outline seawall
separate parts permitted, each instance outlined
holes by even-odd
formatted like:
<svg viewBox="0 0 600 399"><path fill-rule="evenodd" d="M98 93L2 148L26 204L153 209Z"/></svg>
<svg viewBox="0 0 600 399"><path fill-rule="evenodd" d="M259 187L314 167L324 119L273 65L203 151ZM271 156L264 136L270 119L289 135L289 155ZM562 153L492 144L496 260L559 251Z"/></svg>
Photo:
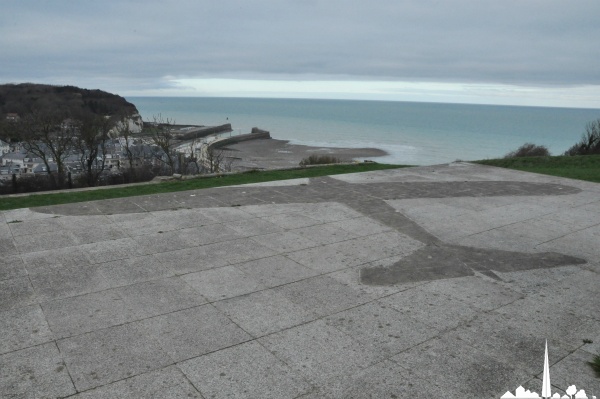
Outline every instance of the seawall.
<svg viewBox="0 0 600 399"><path fill-rule="evenodd" d="M217 140L209 144L209 148L219 148L228 145L250 140L261 139L271 139L270 132L254 127L251 132L252 133L239 135Z"/></svg>

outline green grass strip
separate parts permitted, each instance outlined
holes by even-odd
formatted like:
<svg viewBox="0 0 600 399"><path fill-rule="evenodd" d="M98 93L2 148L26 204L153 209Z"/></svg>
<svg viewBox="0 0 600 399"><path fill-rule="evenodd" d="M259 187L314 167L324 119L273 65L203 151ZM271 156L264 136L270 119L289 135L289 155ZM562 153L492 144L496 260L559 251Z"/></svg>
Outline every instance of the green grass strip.
<svg viewBox="0 0 600 399"><path fill-rule="evenodd" d="M583 155L581 156L557 156L535 157L521 157L502 159L496 159L473 161L479 164L495 166L523 171L588 181L595 182L600 182L600 155Z"/></svg>
<svg viewBox="0 0 600 399"><path fill-rule="evenodd" d="M95 190L63 192L59 193L37 193L26 196L0 198L0 210L5 210L72 203L154 194L245 184L301 178L306 178L340 174L392 169L407 167L407 165L396 165L372 163L358 163L352 164L330 165L288 170L254 171L219 176L201 177L185 180L143 184L123 187L117 186Z"/></svg>

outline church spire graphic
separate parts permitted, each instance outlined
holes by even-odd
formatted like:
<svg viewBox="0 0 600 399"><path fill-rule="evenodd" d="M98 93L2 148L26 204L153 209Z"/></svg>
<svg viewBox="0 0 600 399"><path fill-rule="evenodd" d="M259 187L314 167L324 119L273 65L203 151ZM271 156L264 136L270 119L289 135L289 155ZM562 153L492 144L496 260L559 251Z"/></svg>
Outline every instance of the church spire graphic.
<svg viewBox="0 0 600 399"><path fill-rule="evenodd" d="M547 339L545 345L545 353L544 366L543 375L542 390L541 394L542 398L547 399L551 397L551 388L549 368L548 349Z"/></svg>
<svg viewBox="0 0 600 399"><path fill-rule="evenodd" d="M576 385L569 386L566 391L566 395L561 396L556 392L552 397L549 367L548 348L547 339L545 345L545 351L543 375L541 397L536 392L532 392L524 389L521 385L517 388L514 395L508 390L500 399L507 399L511 398L520 399L532 398L555 399L596 399L596 396L592 395L591 398L587 396L584 390L577 391Z"/></svg>

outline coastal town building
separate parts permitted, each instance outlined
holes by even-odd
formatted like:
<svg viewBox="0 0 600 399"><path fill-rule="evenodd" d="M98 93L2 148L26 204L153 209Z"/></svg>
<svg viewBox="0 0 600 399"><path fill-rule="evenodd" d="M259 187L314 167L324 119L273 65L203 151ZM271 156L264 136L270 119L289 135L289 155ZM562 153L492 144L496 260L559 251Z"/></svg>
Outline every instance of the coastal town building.
<svg viewBox="0 0 600 399"><path fill-rule="evenodd" d="M0 139L0 156L10 152L10 144Z"/></svg>
<svg viewBox="0 0 600 399"><path fill-rule="evenodd" d="M20 117L17 113L7 113L6 116L6 120L9 121L15 122L19 121Z"/></svg>

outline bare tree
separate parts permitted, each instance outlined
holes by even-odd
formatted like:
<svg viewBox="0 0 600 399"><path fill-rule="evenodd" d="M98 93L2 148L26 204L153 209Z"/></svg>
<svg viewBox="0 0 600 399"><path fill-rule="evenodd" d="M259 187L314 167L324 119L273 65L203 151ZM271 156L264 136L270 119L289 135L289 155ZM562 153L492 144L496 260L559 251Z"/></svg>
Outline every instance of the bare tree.
<svg viewBox="0 0 600 399"><path fill-rule="evenodd" d="M22 119L19 125L20 138L26 151L31 154L41 159L45 167L54 188L61 188L64 186L66 166L65 165L65 160L72 151L74 146L74 138L76 131L76 127L71 123L65 122L64 115L57 113L53 113L35 112ZM56 164L56 178L52 172L52 164Z"/></svg>
<svg viewBox="0 0 600 399"><path fill-rule="evenodd" d="M93 187L97 185L101 174L105 171L107 152L107 143L110 138L109 134L114 124L114 119L94 114L89 114L82 117L78 127L78 132L75 144L79 152L81 165L85 173L87 186Z"/></svg>
<svg viewBox="0 0 600 399"><path fill-rule="evenodd" d="M226 172L231 170L232 161L226 156L226 152L221 148L216 147L209 144L205 144L202 153L203 156L202 163L207 174L208 173L213 173Z"/></svg>
<svg viewBox="0 0 600 399"><path fill-rule="evenodd" d="M135 182L136 178L136 172L134 166L134 162L137 157L134 153L133 145L132 140L133 140L132 136L133 132L131 130L129 122L129 114L122 114L119 119L116 125L116 132L118 136L123 138L124 142L124 152L127 159L128 165L128 171Z"/></svg>
<svg viewBox="0 0 600 399"><path fill-rule="evenodd" d="M184 174L199 174L202 170L199 158L197 154L197 140L192 140L187 144L189 145L188 152L184 153L180 153L180 172Z"/></svg>
<svg viewBox="0 0 600 399"><path fill-rule="evenodd" d="M579 155L600 154L600 119L591 122L586 125L585 131L581 139L578 143L574 145L565 152L565 155Z"/></svg>
<svg viewBox="0 0 600 399"><path fill-rule="evenodd" d="M177 159L173 147L174 141L173 130L175 122L167 118L163 120L162 116L159 114L158 116L154 116L151 124L150 133L152 141L155 147L153 155L161 164L167 168L168 174L174 174Z"/></svg>

